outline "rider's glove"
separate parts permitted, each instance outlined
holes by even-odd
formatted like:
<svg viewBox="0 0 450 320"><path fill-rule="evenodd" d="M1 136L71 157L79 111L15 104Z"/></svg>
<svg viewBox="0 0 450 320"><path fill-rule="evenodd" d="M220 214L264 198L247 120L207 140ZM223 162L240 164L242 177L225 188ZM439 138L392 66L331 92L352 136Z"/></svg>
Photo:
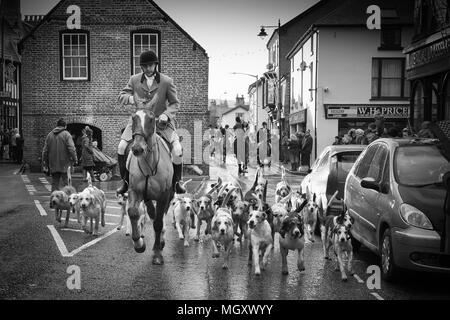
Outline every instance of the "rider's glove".
<svg viewBox="0 0 450 320"><path fill-rule="evenodd" d="M167 115L163 113L163 115L162 113L159 117L159 122L163 124L167 123L169 120L168 116Z"/></svg>

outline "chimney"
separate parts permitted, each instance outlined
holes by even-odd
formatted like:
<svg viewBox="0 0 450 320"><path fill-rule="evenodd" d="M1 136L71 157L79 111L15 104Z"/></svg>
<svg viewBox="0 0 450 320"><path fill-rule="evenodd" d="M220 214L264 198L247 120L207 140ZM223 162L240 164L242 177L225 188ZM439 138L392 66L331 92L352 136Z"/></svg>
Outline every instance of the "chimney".
<svg viewBox="0 0 450 320"><path fill-rule="evenodd" d="M246 103L244 101L244 97L243 94L240 98L237 94L236 99L236 106L242 106Z"/></svg>

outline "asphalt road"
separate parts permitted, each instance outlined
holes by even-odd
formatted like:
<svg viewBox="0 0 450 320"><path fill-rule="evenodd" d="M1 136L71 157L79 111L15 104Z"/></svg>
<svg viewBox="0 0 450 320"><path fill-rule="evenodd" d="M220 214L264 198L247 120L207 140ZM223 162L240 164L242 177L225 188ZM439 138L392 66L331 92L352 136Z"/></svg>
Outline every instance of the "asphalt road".
<svg viewBox="0 0 450 320"><path fill-rule="evenodd" d="M0 299L164 299L225 300L229 299L246 300L302 300L306 299L323 300L428 299L450 299L450 276L409 273L398 283L392 284L381 281L379 287L372 287L374 276L366 272L370 266L378 265L378 257L364 248L354 256L354 268L356 276L350 277L348 282L341 281L339 272L334 270L334 264L324 260L319 235L314 243L305 245L305 272L299 272L296 268L297 253L291 252L288 257L289 275L285 276L281 274L281 260L277 236L268 267L260 277L255 276L247 264L248 250L248 241L236 242L232 250L229 270L222 270L222 259L212 259L211 239L205 236L199 243L192 240L196 230L191 230L190 246L185 248L172 225L172 216L165 216L166 244L163 253L166 263L161 266L153 266L151 247L153 236L153 227L149 224L145 231L147 251L141 255L135 252L130 237L126 237L124 229L117 231L115 227L119 220L120 211L113 191L117 186L117 182L95 183L106 192L108 202L106 227L102 229L98 238L82 233L76 221L71 221L68 229L64 229L55 221L53 212L48 205L50 180L41 174L27 173L20 175L14 174L19 166L0 164ZM237 177L237 170L233 159L228 159L227 166L211 166L211 179ZM280 177L275 168L269 178L268 202L273 202L274 188ZM249 174L239 179L245 191L253 184L255 169L251 167ZM80 273L80 289L71 287L73 276L70 267L74 266ZM295 188L299 186L302 176L288 174L287 180ZM197 186L193 181L187 186L191 190ZM82 183L75 181L77 188L83 188Z"/></svg>

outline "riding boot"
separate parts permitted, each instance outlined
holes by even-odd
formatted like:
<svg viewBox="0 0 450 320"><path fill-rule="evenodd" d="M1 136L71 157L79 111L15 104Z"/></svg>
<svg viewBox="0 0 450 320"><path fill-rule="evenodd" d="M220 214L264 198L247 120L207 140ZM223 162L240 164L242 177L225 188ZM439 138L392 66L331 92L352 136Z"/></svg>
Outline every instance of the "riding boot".
<svg viewBox="0 0 450 320"><path fill-rule="evenodd" d="M174 189L175 193L180 194L186 193L186 189L178 182L181 180L182 174L182 164L173 164L173 169L174 169L172 185Z"/></svg>
<svg viewBox="0 0 450 320"><path fill-rule="evenodd" d="M122 194L122 195L128 190L129 178L129 172L126 168L126 164L127 156L118 154L118 159L119 169L122 180L123 183L121 187L116 190L116 195Z"/></svg>
<svg viewBox="0 0 450 320"><path fill-rule="evenodd" d="M238 170L238 175L239 175L243 174L242 165L243 164L238 164L239 169Z"/></svg>

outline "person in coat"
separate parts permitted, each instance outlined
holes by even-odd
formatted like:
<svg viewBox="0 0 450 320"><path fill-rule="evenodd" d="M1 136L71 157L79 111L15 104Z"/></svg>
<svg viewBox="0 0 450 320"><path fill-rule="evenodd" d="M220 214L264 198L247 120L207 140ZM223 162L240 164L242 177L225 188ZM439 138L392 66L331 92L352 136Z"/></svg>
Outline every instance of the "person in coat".
<svg viewBox="0 0 450 320"><path fill-rule="evenodd" d="M301 162L302 166L306 166L310 167L310 160L313 147L313 140L310 133L310 132L309 128L305 133L305 135L302 142L301 153Z"/></svg>
<svg viewBox="0 0 450 320"><path fill-rule="evenodd" d="M290 139L288 143L289 153L291 166L291 170L293 171L297 171L300 162L300 158L301 140L302 136L300 132L295 133L297 134L291 134Z"/></svg>
<svg viewBox="0 0 450 320"><path fill-rule="evenodd" d="M182 176L182 148L175 126L175 116L179 109L179 101L177 97L177 90L171 78L157 71L157 66L159 62L158 58L155 52L151 51L146 51L140 54L140 64L142 72L132 76L125 87L119 94L118 100L121 105L134 105L135 111L142 110L150 110L154 113L157 123L157 131L171 146L174 172L173 177L172 186L176 193L185 193L186 191L179 182ZM130 116L128 124L121 136L121 140L118 147L118 160L120 172L123 182L122 186L116 190L116 194L124 194L128 189L129 173L126 167L126 162L127 156L125 153L128 145L132 140L132 121Z"/></svg>
<svg viewBox="0 0 450 320"><path fill-rule="evenodd" d="M62 179L63 186L68 185L67 172L68 166L73 166L77 161L76 149L71 135L66 129L66 122L62 118L57 121L57 126L47 135L42 153L42 158L44 171L49 171L52 177L52 192L60 189L60 183Z"/></svg>
<svg viewBox="0 0 450 320"><path fill-rule="evenodd" d="M85 177L84 181L87 181L87 171L90 174L92 181L98 181L94 176L94 172L93 170L95 165L94 161L93 152L93 131L87 126L85 127L82 139L82 147L81 166L82 166L85 173L84 177Z"/></svg>

